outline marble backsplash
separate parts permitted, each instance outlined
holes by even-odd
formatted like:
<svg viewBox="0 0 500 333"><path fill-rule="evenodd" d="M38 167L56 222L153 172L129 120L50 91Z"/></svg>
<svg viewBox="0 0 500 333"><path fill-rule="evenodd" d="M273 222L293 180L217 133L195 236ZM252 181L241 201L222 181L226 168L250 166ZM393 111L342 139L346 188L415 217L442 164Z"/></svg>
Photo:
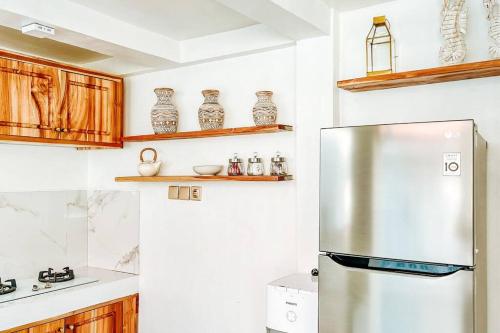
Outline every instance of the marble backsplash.
<svg viewBox="0 0 500 333"><path fill-rule="evenodd" d="M0 193L0 278L5 279L14 277L18 279L36 277L39 271L50 267L60 269L66 266L76 267L91 266L139 274L139 192L93 191L52 191L50 192L22 192Z"/></svg>
<svg viewBox="0 0 500 333"><path fill-rule="evenodd" d="M139 199L139 192L113 191L91 191L88 196L88 258L89 266L102 268L137 274L139 273Z"/></svg>
<svg viewBox="0 0 500 333"><path fill-rule="evenodd" d="M34 192L0 193L0 277L5 279L13 277L18 278L36 277L39 271L52 267L56 269L60 269L66 266L85 266L87 262L87 198L86 191L63 191L59 192Z"/></svg>

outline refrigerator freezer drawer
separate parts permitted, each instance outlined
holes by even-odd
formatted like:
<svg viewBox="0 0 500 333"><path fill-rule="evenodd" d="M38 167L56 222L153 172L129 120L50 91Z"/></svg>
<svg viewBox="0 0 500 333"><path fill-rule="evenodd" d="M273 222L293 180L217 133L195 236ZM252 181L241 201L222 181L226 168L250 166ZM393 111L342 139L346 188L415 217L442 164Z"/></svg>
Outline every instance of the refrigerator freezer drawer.
<svg viewBox="0 0 500 333"><path fill-rule="evenodd" d="M444 277L432 277L347 268L338 264L324 254L319 257L319 333L441 333L445 332L462 333L474 333L474 271L460 271Z"/></svg>
<svg viewBox="0 0 500 333"><path fill-rule="evenodd" d="M474 146L475 129L473 121L457 121L369 126L327 129L321 131L321 168L320 251L384 258L436 263L447 263L465 266L474 266L473 202Z"/></svg>

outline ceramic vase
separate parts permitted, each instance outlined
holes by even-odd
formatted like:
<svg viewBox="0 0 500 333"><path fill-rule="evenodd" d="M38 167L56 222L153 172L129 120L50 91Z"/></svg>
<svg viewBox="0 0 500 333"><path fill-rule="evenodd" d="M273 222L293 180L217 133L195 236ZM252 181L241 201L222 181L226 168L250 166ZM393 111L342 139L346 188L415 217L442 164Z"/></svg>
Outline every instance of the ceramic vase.
<svg viewBox="0 0 500 333"><path fill-rule="evenodd" d="M157 134L173 133L177 132L178 122L178 112L176 106L173 104L172 99L174 92L174 90L170 88L156 88L154 91L157 96L157 103L152 107L151 116L151 121L154 132Z"/></svg>
<svg viewBox="0 0 500 333"><path fill-rule="evenodd" d="M218 102L219 90L203 90L202 93L205 98L204 103L200 107L198 112L199 122L200 126L202 130L218 129L223 128L224 120L224 109Z"/></svg>
<svg viewBox="0 0 500 333"><path fill-rule="evenodd" d="M271 125L276 123L277 115L277 106L273 103L272 99L273 91L258 91L256 94L258 100L255 105L253 109L253 118L256 126L267 125Z"/></svg>

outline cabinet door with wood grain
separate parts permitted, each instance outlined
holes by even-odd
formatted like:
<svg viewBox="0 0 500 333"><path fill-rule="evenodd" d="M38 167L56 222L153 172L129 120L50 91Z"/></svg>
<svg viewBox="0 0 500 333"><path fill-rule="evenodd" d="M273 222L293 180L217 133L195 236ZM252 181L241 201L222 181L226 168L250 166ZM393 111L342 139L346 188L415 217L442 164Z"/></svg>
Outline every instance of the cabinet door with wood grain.
<svg viewBox="0 0 500 333"><path fill-rule="evenodd" d="M0 58L0 135L19 136L42 138L58 138L59 133L55 130L58 125L58 119L56 107L58 96L57 91L53 88L57 85L58 75L58 70L51 67L2 58Z"/></svg>
<svg viewBox="0 0 500 333"><path fill-rule="evenodd" d="M135 295L127 298L123 300L122 305L123 303L123 333L138 333L138 326L139 296Z"/></svg>
<svg viewBox="0 0 500 333"><path fill-rule="evenodd" d="M65 140L78 141L83 141L107 143L120 143L122 134L121 129L122 122L121 115L121 86L115 81L84 75L69 72L61 71L61 81L64 86L64 96L61 110L62 126L62 131L61 138Z"/></svg>
<svg viewBox="0 0 500 333"><path fill-rule="evenodd" d="M119 302L72 316L65 319L65 333L123 333L123 307L121 302Z"/></svg>
<svg viewBox="0 0 500 333"><path fill-rule="evenodd" d="M64 331L64 319L60 319L62 320L58 320L43 324L36 326L23 330L14 333L63 333Z"/></svg>

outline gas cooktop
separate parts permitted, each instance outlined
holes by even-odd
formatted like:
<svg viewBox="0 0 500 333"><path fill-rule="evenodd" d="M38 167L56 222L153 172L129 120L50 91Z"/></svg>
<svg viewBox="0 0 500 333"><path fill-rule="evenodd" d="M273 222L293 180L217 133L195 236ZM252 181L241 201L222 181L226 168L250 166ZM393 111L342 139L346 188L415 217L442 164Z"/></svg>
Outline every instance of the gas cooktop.
<svg viewBox="0 0 500 333"><path fill-rule="evenodd" d="M57 272L53 270L55 269L50 268L46 271L43 271L39 272L38 280L39 282L50 283L56 283L69 281L74 279L75 278L73 270L68 267L64 267L66 268L63 268L62 272Z"/></svg>
<svg viewBox="0 0 500 333"><path fill-rule="evenodd" d="M13 292L17 289L16 280L12 279L8 280L6 280L3 284L0 277L0 295L3 295L8 294Z"/></svg>
<svg viewBox="0 0 500 333"><path fill-rule="evenodd" d="M74 287L96 282L99 280L89 277L80 277L76 276L73 270L66 266L62 271L58 272L51 268L46 271L39 272L38 279L29 278L31 279L13 280L6 280L3 284L0 279L0 303L3 303L25 298L32 297L52 292Z"/></svg>

